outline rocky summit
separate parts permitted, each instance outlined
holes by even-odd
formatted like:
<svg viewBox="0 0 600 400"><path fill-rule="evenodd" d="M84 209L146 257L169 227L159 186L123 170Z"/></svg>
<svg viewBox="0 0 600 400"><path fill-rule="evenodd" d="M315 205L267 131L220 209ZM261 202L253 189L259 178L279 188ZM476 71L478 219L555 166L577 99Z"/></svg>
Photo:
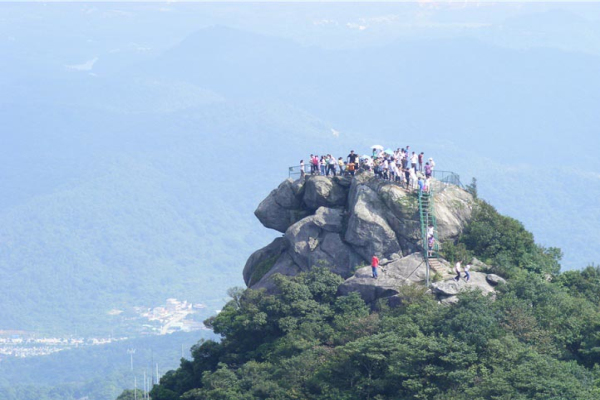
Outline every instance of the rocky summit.
<svg viewBox="0 0 600 400"><path fill-rule="evenodd" d="M244 268L244 280L249 288L273 290L272 276L277 273L292 276L317 266L325 267L347 279L339 288L342 295L356 290L369 304L383 297L394 298L401 286L413 283L421 284L425 282L426 266L422 256L421 227L417 192L408 191L396 183L380 180L368 173L359 173L353 177L306 176L295 181L287 178L261 202L254 213L264 226L280 232L284 235L251 255ZM456 239L470 220L475 201L470 194L458 186L434 181L434 209L437 221L437 237L439 242ZM455 282L452 277L452 267L444 260L438 260L431 272L439 281L432 283L432 291L443 302L452 303L460 291L477 287L486 294L494 291L495 279L477 271L471 272L471 282ZM379 279L371 278L370 261L373 254L377 254L381 261Z"/></svg>

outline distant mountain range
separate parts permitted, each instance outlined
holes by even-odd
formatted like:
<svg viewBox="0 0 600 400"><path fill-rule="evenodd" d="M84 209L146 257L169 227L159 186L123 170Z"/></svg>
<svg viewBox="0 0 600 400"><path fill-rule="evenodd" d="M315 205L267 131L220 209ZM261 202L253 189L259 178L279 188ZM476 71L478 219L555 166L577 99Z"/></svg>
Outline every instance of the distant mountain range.
<svg viewBox="0 0 600 400"><path fill-rule="evenodd" d="M103 77L83 76L35 81L35 86L16 85L13 99L4 98L3 119L9 128L1 153L4 172L0 236L5 244L0 257L0 268L4 273L2 328L55 329L84 326L92 330L110 326L107 310L130 305L159 303L176 293L178 298L219 304L227 285L240 284L238 272L251 249L268 242L271 235L259 229L251 214L259 199L287 174L287 167L314 152L345 156L351 147L363 153L375 142L398 148L407 144L437 158L438 168L457 171L467 184L472 176L479 178L480 192L502 211L521 219L543 244L563 247L567 268L581 267L600 258L597 251L582 244L600 236L592 222L599 212L593 200L600 189L597 177L598 162L589 149L597 147L600 116L596 111L600 83L593 72L600 69L599 57L553 49L510 50L471 39L412 40L363 49L333 50L302 46L288 40L222 27L203 29L153 60L127 68L119 76ZM583 183L587 190L574 190Z"/></svg>
<svg viewBox="0 0 600 400"><path fill-rule="evenodd" d="M599 148L600 60L600 13L596 5L511 4L440 8L439 4L271 4L262 6L207 4L4 4L0 8L0 188L0 328L66 335L115 335L128 330L127 322L108 314L109 310L162 304L170 297L207 304L207 315L223 307L227 287L242 285L241 270L250 253L280 235L261 226L252 214L259 202L288 175L287 168L314 153L345 157L351 148L365 154L373 144L417 149L435 158L438 169L459 172L465 185L477 176L479 193L501 212L521 220L540 244L563 248L563 269L580 268L600 260L598 221L600 217L600 163L593 150ZM80 367L67 361L74 356L64 353L45 364L34 360L7 364L0 393L13 393L7 385L29 385L38 368L51 371L40 383L70 385L66 375ZM99 383L77 392L94 378L91 373L69 386L72 393L113 400ZM85 363L105 350L97 349L83 355ZM39 398L20 388L18 400Z"/></svg>

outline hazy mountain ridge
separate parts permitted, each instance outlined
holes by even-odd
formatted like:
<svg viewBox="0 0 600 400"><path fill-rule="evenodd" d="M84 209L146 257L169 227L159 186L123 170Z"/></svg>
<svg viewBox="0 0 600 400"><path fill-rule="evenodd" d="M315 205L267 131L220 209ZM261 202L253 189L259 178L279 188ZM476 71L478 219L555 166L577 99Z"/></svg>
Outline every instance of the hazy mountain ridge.
<svg viewBox="0 0 600 400"><path fill-rule="evenodd" d="M101 279L105 264L93 255L98 243L109 243L116 255L99 257L113 264L137 265L130 273L155 260L174 276L186 274L192 264L227 256L227 251L208 253L198 249L215 245L206 235L229 235L231 222L217 222L213 216L230 214L206 206L226 203L241 213L236 199L249 209L248 200L261 197L233 190L216 195L227 179L252 188L249 177L258 175L267 179L262 195L268 190L267 185L285 176L287 167L312 152L329 151L342 157L349 148L367 148L375 141L400 146L410 142L436 157L439 167L462 173L465 184L472 175L480 178L481 194L497 202L502 210L545 228L556 224L557 218L548 219L560 203L545 203L543 214L533 197L527 194L531 211L518 215L523 208L504 196L514 184L512 175L502 172L507 163L522 162L525 176L536 170L526 186L553 192L549 186L536 186L558 174L551 169L556 143L544 143L534 138L524 141L524 132L542 132L553 127L554 110L574 101L567 97L557 103L556 93L581 96L584 108L566 110L579 120L578 134L568 134L571 150L594 145L595 114L590 108L597 83L591 82L582 92L583 81L598 64L593 56L572 54L562 71L579 70L576 87L572 89L568 79L544 89L545 83L554 81L536 67L563 59L566 53L550 49L525 52L499 48L469 39L398 43L371 49L329 51L297 45L285 40L220 27L201 30L139 71L138 66L119 78L98 81L74 80L84 85L70 96L68 89L38 100L38 124L22 119L20 139L12 138L10 144L24 148L34 158L47 148L73 155L58 161L65 166L82 165L87 173L68 172L82 184L60 190L62 176L56 175L59 194L37 199L26 208L17 208L4 216L3 235L16 247L36 236L36 228L42 220L50 239L26 248L41 248L54 240L64 241L61 230L93 228L95 218L102 218L102 235L71 242L70 248L87 248L73 265L88 264ZM16 271L25 259L30 267L44 263L44 256L36 260L18 252L3 261L5 267ZM485 158L498 151L498 143L505 143L497 169L492 170ZM516 109L512 99L518 96L529 97L533 109ZM560 163L566 180L577 163L565 156ZM191 255L179 267L161 258L175 257L178 252ZM134 164L105 162L107 156L116 152ZM119 292L120 281L134 278L127 274L115 275L110 287ZM573 193L577 201L566 198L561 203L583 205L592 200ZM72 108L71 112L44 110L49 102ZM108 165L114 174L104 180L92 179ZM499 133L493 141L477 139L482 131ZM106 118L102 98L118 111ZM594 229L584 220L573 225L585 227L588 238ZM94 203L105 197L111 208L96 208ZM10 106L24 116L33 106ZM149 249L167 249L164 254L138 250L141 244ZM157 293L150 283L135 293ZM145 204L130 200L144 197L147 192L153 201ZM262 100L247 101L244 94L257 93ZM72 260L70 253L59 249L54 255ZM434 144L450 140L456 151ZM241 259L231 258L232 269L241 268ZM155 224L138 223L151 214ZM596 184L590 179L588 193L595 193ZM572 242L575 247L582 236L574 232ZM340 139L332 136L331 127L341 131ZM68 207L81 210L75 220ZM269 140L271 134L285 133L276 141ZM201 207L196 216L183 211ZM157 283L171 281L161 273ZM122 218L129 213L131 230ZM146 245L155 233L156 245ZM355 93L371 93L367 98L357 97ZM46 129L56 129L44 135L40 120ZM83 93L97 94L86 101ZM567 261L574 257L566 246ZM117 87L123 88L118 97L113 94ZM403 76L392 85L392 76ZM175 87L170 76L179 77ZM232 79L237 67L243 71ZM88 160L101 167L90 168ZM543 234L552 241L558 236ZM597 164L586 158L590 168ZM124 206L131 210L120 216ZM591 254L583 263L594 261ZM212 229L200 228L208 222ZM536 103L544 97L549 103ZM518 76L516 83L507 76Z"/></svg>
<svg viewBox="0 0 600 400"><path fill-rule="evenodd" d="M0 114L5 126L0 153L2 197L0 201L0 271L6 278L0 298L5 306L0 314L3 325L41 330L108 332L107 306L124 307L144 301L161 302L176 291L220 308L226 288L241 283L240 272L249 253L272 239L250 215L255 206L287 173L287 167L315 152L344 157L351 148L365 154L373 144L418 149L435 158L439 168L460 173L465 184L476 175L481 196L496 205L501 212L520 219L542 245L561 247L565 253L563 268L581 268L600 259L600 253L587 244L598 241L599 162L588 150L598 147L598 98L597 13L560 24L556 14L550 27L545 16L506 20L507 15L524 15L516 9L490 14L478 9L445 16L444 10L426 8L411 11L359 5L335 16L335 6L296 5L291 26L289 9L274 5L257 12L236 14L234 5L225 12L217 6L171 4L172 11L157 12L158 5L128 5L120 15L108 5L87 6L45 5L52 13L15 4L1 7L0 64ZM536 22L542 34L522 39L529 22ZM90 72L67 69L98 57ZM362 32L345 24L372 24ZM314 25L325 17L340 24ZM393 23L375 19L379 16L397 16ZM179 17L186 21L160 30ZM62 26L54 21L59 19L72 21ZM491 25L473 29L473 22Z"/></svg>

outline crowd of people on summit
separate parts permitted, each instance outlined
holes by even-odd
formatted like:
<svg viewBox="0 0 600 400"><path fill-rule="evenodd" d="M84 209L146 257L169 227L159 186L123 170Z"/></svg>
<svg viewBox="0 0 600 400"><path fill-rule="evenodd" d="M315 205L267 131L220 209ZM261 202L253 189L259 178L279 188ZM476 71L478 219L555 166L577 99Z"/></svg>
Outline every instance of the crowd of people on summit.
<svg viewBox="0 0 600 400"><path fill-rule="evenodd" d="M395 150L390 149L384 150L382 146L374 145L370 155L359 156L352 149L345 159L341 157L337 158L330 154L322 155L311 154L308 163L308 169L303 159L300 163L300 172L302 177L306 174L327 176L346 175L354 176L357 171L362 170L372 173L377 177L381 179L399 183L408 190L428 191L429 181L435 168L435 161L430 157L426 162L423 151L419 153L412 151L409 146Z"/></svg>
<svg viewBox="0 0 600 400"><path fill-rule="evenodd" d="M393 150L389 149L384 150L382 146L374 145L370 155L359 156L352 149L345 159L341 157L337 158L330 154L322 155L311 154L308 163L308 169L303 159L300 163L300 173L303 178L306 174L328 176L354 176L356 172L361 170L373 174L380 179L399 183L409 191L417 189L421 192L428 192L431 178L435 167L435 161L430 157L426 162L423 151L419 153L410 150L410 146ZM426 232L428 257L433 257L436 242L433 225L429 225ZM454 270L457 275L454 279L457 281L461 279L461 268L464 273L466 282L470 280L470 263L463 268L459 260L455 266ZM379 259L376 254L372 255L371 265L373 278L378 279Z"/></svg>

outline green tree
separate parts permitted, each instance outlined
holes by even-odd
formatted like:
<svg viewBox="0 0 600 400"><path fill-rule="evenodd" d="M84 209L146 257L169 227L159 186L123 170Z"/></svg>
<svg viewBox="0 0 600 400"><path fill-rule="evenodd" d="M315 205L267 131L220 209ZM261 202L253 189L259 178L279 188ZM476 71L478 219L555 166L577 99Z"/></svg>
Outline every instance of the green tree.
<svg viewBox="0 0 600 400"><path fill-rule="evenodd" d="M117 399L115 400L142 400L144 397L145 393L141 389L137 389L133 390L128 389L124 391L117 397Z"/></svg>

